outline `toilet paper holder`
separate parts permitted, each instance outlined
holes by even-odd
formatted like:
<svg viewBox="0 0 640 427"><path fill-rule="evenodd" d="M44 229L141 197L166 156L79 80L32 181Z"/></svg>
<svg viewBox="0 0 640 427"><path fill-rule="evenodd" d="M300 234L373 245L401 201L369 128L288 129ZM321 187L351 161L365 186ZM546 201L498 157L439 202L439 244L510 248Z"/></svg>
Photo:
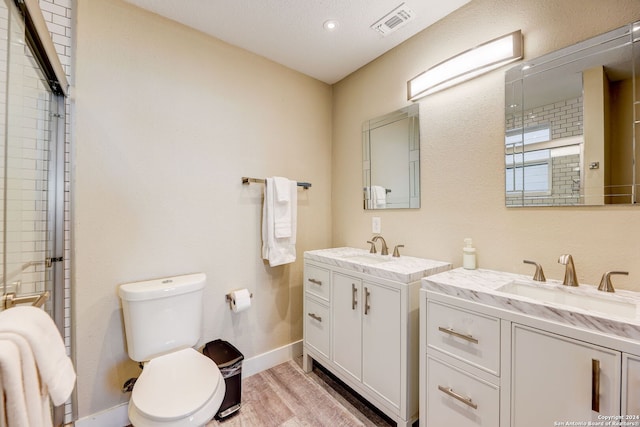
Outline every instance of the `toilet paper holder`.
<svg viewBox="0 0 640 427"><path fill-rule="evenodd" d="M229 304L230 309L233 310L233 305L235 302L232 293L229 293L225 295L225 299ZM249 294L250 298L253 298L253 293L251 293Z"/></svg>

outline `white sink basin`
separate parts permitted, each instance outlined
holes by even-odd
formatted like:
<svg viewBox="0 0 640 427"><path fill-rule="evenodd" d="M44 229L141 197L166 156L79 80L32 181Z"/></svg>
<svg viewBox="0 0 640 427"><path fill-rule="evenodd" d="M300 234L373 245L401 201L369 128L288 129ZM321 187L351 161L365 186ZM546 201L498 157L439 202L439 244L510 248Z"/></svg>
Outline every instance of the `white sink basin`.
<svg viewBox="0 0 640 427"><path fill-rule="evenodd" d="M346 256L342 259L349 261L365 264L376 264L393 261L391 258L373 254L360 254L358 255Z"/></svg>
<svg viewBox="0 0 640 427"><path fill-rule="evenodd" d="M513 281L496 289L497 291L529 298L544 302L566 305L586 310L622 317L634 319L637 317L637 307L636 303L603 292L595 291L603 295L591 295L587 293L581 293L580 288L567 288L566 290L552 285L533 285Z"/></svg>

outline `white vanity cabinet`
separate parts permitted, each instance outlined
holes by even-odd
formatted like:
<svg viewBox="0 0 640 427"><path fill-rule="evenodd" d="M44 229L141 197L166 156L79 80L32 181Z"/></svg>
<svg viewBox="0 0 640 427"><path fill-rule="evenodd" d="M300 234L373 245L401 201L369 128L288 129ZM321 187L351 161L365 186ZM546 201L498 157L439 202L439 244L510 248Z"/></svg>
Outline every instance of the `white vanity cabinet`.
<svg viewBox="0 0 640 427"><path fill-rule="evenodd" d="M389 271L356 265L352 268L347 264L333 261L323 262L323 258L312 255L321 251L312 251L311 258L305 252L304 295L304 316L303 369L309 373L315 360L401 426L408 426L418 418L418 330L420 278L424 275L420 267L435 273L451 268L448 263L406 257L406 262L411 264L411 274L397 274L395 270L403 271L401 266ZM389 260L399 264L404 260L401 256L400 260ZM405 277L414 278L409 281L399 280Z"/></svg>
<svg viewBox="0 0 640 427"><path fill-rule="evenodd" d="M405 284L373 277L368 275L314 263L307 261L305 265L305 292L304 367L307 372L311 370L310 359L316 360L400 425L408 425L417 418L417 375L418 371L417 332L417 322L419 282ZM318 293L311 290L319 285L308 280L316 278L321 270L329 273L327 287L329 294L326 300L319 299Z"/></svg>
<svg viewBox="0 0 640 427"><path fill-rule="evenodd" d="M515 280L512 274L505 279L495 272L486 271L472 272L455 270L424 279L420 294L420 425L428 427L447 425L465 426L527 427L579 425L640 425L640 316L626 321L614 317L605 318L552 306L547 306L507 297L493 291L503 283Z"/></svg>

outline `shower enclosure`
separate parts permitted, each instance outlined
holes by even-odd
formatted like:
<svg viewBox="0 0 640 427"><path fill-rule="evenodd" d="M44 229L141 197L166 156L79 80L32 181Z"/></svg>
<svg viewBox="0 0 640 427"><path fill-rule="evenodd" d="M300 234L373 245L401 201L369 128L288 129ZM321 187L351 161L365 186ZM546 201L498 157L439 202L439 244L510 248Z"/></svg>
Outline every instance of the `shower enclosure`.
<svg viewBox="0 0 640 427"><path fill-rule="evenodd" d="M22 304L42 305L55 321L64 337L64 275L61 261L63 252L64 172L65 102L66 77L61 85L54 69L59 65L53 65L49 54L52 50L43 46L37 27L44 23L37 2L27 1L0 0L0 293L0 311ZM59 410L54 412L55 425L60 425L61 415ZM37 10L28 10L36 6Z"/></svg>
<svg viewBox="0 0 640 427"><path fill-rule="evenodd" d="M22 304L41 305L53 318L61 334L65 338L64 268L61 261L64 250L64 180L65 96L68 85L37 0L0 0L0 311ZM71 403L53 410L54 425L61 425L71 414Z"/></svg>

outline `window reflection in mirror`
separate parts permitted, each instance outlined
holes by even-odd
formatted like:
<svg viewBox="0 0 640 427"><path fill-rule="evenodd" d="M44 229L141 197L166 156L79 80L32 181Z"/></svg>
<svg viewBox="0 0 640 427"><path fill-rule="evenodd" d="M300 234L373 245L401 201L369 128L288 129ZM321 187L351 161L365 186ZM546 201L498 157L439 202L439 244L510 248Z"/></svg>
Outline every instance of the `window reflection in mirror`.
<svg viewBox="0 0 640 427"><path fill-rule="evenodd" d="M419 103L383 116L368 120L363 123L363 209L385 209L420 208L420 148L419 125Z"/></svg>
<svg viewBox="0 0 640 427"><path fill-rule="evenodd" d="M635 165L640 158L634 142L640 116L638 71L640 57L637 52L638 26L632 24L529 61L507 71L505 90L505 189L507 206L565 206L637 203L638 178Z"/></svg>

